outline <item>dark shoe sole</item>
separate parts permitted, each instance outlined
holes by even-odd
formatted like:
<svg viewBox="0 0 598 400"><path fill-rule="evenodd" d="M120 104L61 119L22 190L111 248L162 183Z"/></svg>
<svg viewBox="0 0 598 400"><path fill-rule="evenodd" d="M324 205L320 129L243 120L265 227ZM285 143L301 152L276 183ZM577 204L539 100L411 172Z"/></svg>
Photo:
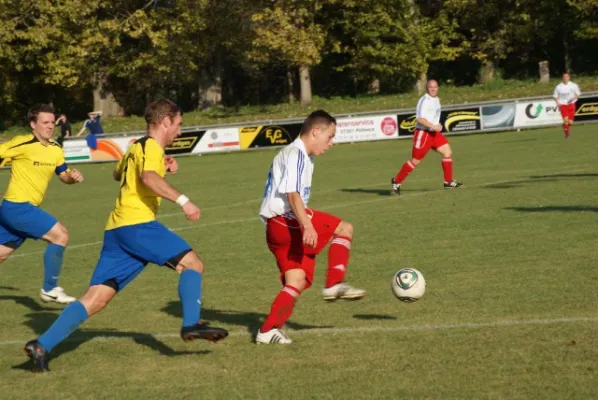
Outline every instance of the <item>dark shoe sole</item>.
<svg viewBox="0 0 598 400"><path fill-rule="evenodd" d="M186 342L188 342L200 339L206 340L211 342L216 343L224 339L228 336L228 332L216 331L211 332L209 331L203 331L205 332L197 333L190 332L181 335L181 338Z"/></svg>
<svg viewBox="0 0 598 400"><path fill-rule="evenodd" d="M27 356L33 363L33 367L32 372L39 373L49 372L49 369L46 368L46 369L38 367L38 365L36 364L34 355L33 355L31 350L26 346L23 349L25 352Z"/></svg>

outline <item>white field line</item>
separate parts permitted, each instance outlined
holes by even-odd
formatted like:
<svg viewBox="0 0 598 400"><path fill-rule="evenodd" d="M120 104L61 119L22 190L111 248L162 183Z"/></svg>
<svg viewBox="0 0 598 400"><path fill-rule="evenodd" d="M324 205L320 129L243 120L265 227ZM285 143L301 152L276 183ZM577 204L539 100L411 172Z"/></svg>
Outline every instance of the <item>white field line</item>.
<svg viewBox="0 0 598 400"><path fill-rule="evenodd" d="M355 206L391 200L396 201L407 198L442 192L447 192L453 190L465 190L469 187L474 188L478 188L493 185L520 181L524 178L517 178L515 179L503 180L474 185L466 185L461 189L454 189L448 190L443 188L421 192L402 194L398 196L391 195L374 199L365 200L354 202L335 204L328 206L318 207L318 209L325 210ZM172 228L171 231L179 231L188 230L220 225L242 223L252 221L259 221L259 217L255 217L231 220L227 220L203 224L201 223L182 227ZM83 248L102 244L102 241L91 242L73 245L69 245L67 250ZM42 254L45 250L25 253L18 253L10 256L9 261L14 258L25 257L38 254ZM589 168L582 169L561 169L560 172L566 173L583 172ZM544 168L539 170L528 170L527 173L532 172L547 172ZM244 204L252 200L244 202L234 204ZM380 186L384 184L369 185L372 186ZM176 215L182 215L180 212Z"/></svg>
<svg viewBox="0 0 598 400"><path fill-rule="evenodd" d="M502 320L487 322L472 322L395 326L354 327L338 328L320 328L297 330L286 330L292 336L327 334L336 335L347 334L413 332L428 332L463 329L468 330L492 328L545 325L554 325L588 323L594 324L598 322L598 317L559 317L561 318L514 320ZM154 339L162 339L179 338L179 333L129 334L125 332L114 331L116 336L84 336L86 331L81 331L82 336L67 339L68 342L107 341L129 339L146 340L150 337ZM244 329L230 332L230 337L245 337L249 338L255 334ZM17 340L8 340L0 341L0 346L24 344L30 337Z"/></svg>

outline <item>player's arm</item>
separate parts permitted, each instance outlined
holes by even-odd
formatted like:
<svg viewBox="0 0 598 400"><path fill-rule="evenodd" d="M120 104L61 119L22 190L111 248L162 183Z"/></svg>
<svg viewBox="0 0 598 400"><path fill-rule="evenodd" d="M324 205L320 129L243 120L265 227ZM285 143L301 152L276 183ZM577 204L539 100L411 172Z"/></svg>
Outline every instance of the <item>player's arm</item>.
<svg viewBox="0 0 598 400"><path fill-rule="evenodd" d="M0 158L5 159L13 158L21 154L23 147L18 145L22 143L23 141L22 137L15 137L10 140L1 144L0 145Z"/></svg>
<svg viewBox="0 0 598 400"><path fill-rule="evenodd" d="M182 209L187 219L192 220L197 220L200 216L200 209L194 204L183 194L171 185L157 172L164 167L160 164L165 162L162 155L162 150L158 148L158 144L151 144L147 142L143 159L143 167L140 178L143 184L151 190L157 195L170 201L177 203Z"/></svg>
<svg viewBox="0 0 598 400"><path fill-rule="evenodd" d="M441 131L443 127L439 124L435 124L431 123L428 119L424 117L423 113L425 102L425 98L422 98L419 102L417 107L416 116L416 122L420 124L433 131Z"/></svg>
<svg viewBox="0 0 598 400"><path fill-rule="evenodd" d="M574 96L571 100L570 103L572 103L576 102L579 98L581 94L579 87L577 84L574 90Z"/></svg>
<svg viewBox="0 0 598 400"><path fill-rule="evenodd" d="M55 169L56 174L63 183L68 184L73 184L81 182L84 180L83 174L79 171L75 169L70 169L66 163L62 149L60 149L60 154L57 159L56 162L57 167Z"/></svg>
<svg viewBox="0 0 598 400"><path fill-rule="evenodd" d="M305 206L301 197L298 192L292 192L286 194L292 211L296 218L300 224L304 228L303 237L303 243L311 247L315 248L317 244L318 238L317 232L315 230L311 221L306 212Z"/></svg>
<svg viewBox="0 0 598 400"><path fill-rule="evenodd" d="M559 86L555 87L555 89L553 93L553 97L558 107L559 106L561 105L558 100L558 87Z"/></svg>

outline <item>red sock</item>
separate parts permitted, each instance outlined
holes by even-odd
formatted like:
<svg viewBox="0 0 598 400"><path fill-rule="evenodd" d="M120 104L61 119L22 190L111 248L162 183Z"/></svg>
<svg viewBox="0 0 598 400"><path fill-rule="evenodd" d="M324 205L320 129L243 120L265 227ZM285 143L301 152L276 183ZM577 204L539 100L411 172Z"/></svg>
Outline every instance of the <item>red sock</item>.
<svg viewBox="0 0 598 400"><path fill-rule="evenodd" d="M415 165L410 162L412 161L408 161L403 164L403 165L401 169L397 175L396 174L395 181L396 183L401 184L407 177L415 168Z"/></svg>
<svg viewBox="0 0 598 400"><path fill-rule="evenodd" d="M442 166L444 173L444 181L448 183L452 181L453 179L453 162L451 157L444 157L442 160Z"/></svg>
<svg viewBox="0 0 598 400"><path fill-rule="evenodd" d="M569 131L570 125L568 124L563 124L563 126L564 132L566 136L569 136Z"/></svg>
<svg viewBox="0 0 598 400"><path fill-rule="evenodd" d="M351 238L344 236L335 236L333 239L328 252L328 269L327 271L325 287L328 288L343 281L345 276L347 266L350 254L351 242Z"/></svg>
<svg viewBox="0 0 598 400"><path fill-rule="evenodd" d="M296 298L300 295L301 291L290 285L285 285L274 300L269 314L260 330L262 332L266 332L274 328L281 328L291 316L295 304Z"/></svg>

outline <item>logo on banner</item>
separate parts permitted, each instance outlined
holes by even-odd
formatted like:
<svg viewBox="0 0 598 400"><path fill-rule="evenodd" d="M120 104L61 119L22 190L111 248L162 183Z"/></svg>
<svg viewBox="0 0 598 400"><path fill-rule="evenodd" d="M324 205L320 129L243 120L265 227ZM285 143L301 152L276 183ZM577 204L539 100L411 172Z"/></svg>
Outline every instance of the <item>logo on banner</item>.
<svg viewBox="0 0 598 400"><path fill-rule="evenodd" d="M387 117L382 120L381 125L381 130L384 135L389 136L393 136L397 131L398 127L397 123L394 118L388 117Z"/></svg>
<svg viewBox="0 0 598 400"><path fill-rule="evenodd" d="M171 155L172 154L190 154L206 131L202 130L197 131L185 132L179 137L174 139L173 143L165 148L165 154Z"/></svg>
<svg viewBox="0 0 598 400"><path fill-rule="evenodd" d="M399 136L404 136L411 135L415 131L417 122L416 121L416 115L412 115L404 117L402 116L398 116L399 121Z"/></svg>
<svg viewBox="0 0 598 400"><path fill-rule="evenodd" d="M284 145L288 144L298 136L301 129L302 124L298 123L282 126L264 126L244 127L239 129L240 143L240 147L244 149L248 148L267 147Z"/></svg>
<svg viewBox="0 0 598 400"><path fill-rule="evenodd" d="M444 123L445 129L450 132L455 131L459 131L476 130L480 129L479 123L480 119L480 115L479 110L475 110L471 111L464 110L460 111L449 112Z"/></svg>
<svg viewBox="0 0 598 400"><path fill-rule="evenodd" d="M586 103L581 105L574 115L578 116L583 116L598 115L598 103Z"/></svg>
<svg viewBox="0 0 598 400"><path fill-rule="evenodd" d="M534 104L530 103L525 109L526 116L531 119L534 119L540 116L541 113L543 108L542 104L538 104L532 112L533 107L534 109Z"/></svg>

